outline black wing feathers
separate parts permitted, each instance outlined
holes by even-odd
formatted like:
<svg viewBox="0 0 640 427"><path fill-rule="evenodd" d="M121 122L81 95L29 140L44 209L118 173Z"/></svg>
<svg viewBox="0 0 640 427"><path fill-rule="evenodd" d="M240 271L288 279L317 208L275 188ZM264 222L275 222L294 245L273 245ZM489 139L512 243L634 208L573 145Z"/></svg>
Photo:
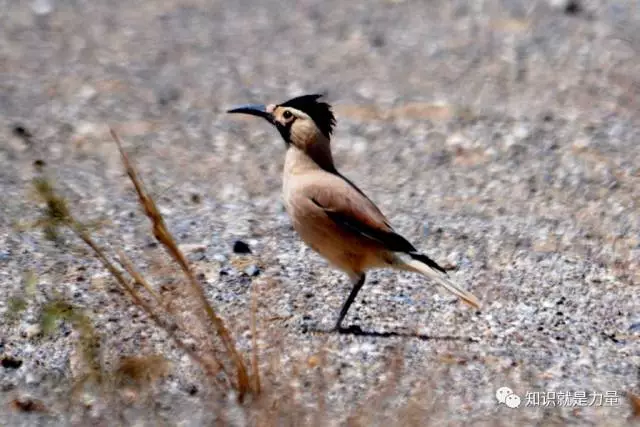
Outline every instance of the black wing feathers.
<svg viewBox="0 0 640 427"><path fill-rule="evenodd" d="M335 223L342 228L350 232L377 242L389 251L406 253L413 259L423 263L433 269L447 275L446 271L433 260L427 256L418 252L416 248L406 239L394 231L380 212L380 218L367 223L368 218L364 212L360 213L366 216L362 218L358 218L358 211L342 210L338 210L323 206L314 196L310 200L318 207ZM345 178L341 176L342 179L356 190L364 197L368 200L367 196L352 183ZM371 205L379 214L379 211L371 201Z"/></svg>
<svg viewBox="0 0 640 427"><path fill-rule="evenodd" d="M372 227L348 215L326 208L319 204L316 200L312 198L313 203L317 206L323 209L326 214L337 224L355 233L360 234L368 238L376 241L380 243L390 250L396 252L408 252L406 253L416 252L416 248L408 241L403 237L395 232L382 230Z"/></svg>

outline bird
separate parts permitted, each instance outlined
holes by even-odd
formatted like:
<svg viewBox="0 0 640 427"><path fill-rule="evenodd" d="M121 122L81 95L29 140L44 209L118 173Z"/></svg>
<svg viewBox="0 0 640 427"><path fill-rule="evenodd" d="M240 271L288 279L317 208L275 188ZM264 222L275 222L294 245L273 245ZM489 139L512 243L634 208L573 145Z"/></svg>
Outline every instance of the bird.
<svg viewBox="0 0 640 427"><path fill-rule="evenodd" d="M446 270L426 255L417 250L415 246L394 230L388 219L365 193L337 170L332 156L331 137L337 122L331 105L321 100L322 94L309 94L296 97L280 104L248 104L229 109L226 113L251 115L263 118L276 128L284 141L286 149L283 174L282 191L285 208L292 222L293 227L303 242L328 261L331 265L347 274L353 287L341 306L333 331L344 331L349 329L342 326L345 316L365 283L367 272L374 269L391 269L418 273L452 293L469 305L479 309L481 304L476 297L453 282L449 277Z"/></svg>

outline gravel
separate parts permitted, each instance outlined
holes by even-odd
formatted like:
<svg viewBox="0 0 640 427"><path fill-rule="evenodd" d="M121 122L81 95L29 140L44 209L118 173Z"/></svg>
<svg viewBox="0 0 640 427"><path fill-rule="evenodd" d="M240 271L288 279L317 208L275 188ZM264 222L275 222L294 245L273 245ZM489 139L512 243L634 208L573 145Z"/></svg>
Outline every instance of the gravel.
<svg viewBox="0 0 640 427"><path fill-rule="evenodd" d="M180 288L161 248L155 244L107 130L113 125L160 206L165 220L205 285L208 298L228 322L242 352L249 352L251 295L258 295L258 340L266 396L297 410L273 423L301 424L323 396L322 424L402 424L418 411L417 425L447 421L451 424L623 424L632 411L624 393L640 394L640 155L639 76L640 10L634 2L443 1L423 3L406 0L354 1L206 2L202 0L69 2L43 0L4 3L0 13L0 355L0 425L154 425L259 424L254 412L215 399L194 364L130 303L83 245L65 232L50 242L36 225L42 209L30 185L33 178L46 173L68 200L74 214L88 223L101 246L124 249L160 292L178 292ZM414 275L380 271L372 273L344 323L358 326L352 334L311 333L331 326L350 287L347 278L329 268L297 239L279 199L284 148L276 132L262 121L224 115L229 106L250 102L277 102L307 92L326 92L339 118L333 146L338 168L377 202L399 232L432 257L453 269L450 273L483 301L482 312L472 311ZM99 334L104 369L115 370L123 356L163 353L173 368L139 403L122 405L121 421L110 421L110 403L82 394L82 411L67 408L69 389L82 376L81 337L70 322L57 322L50 335L40 329L41 308L59 298L81 308ZM496 402L496 389L507 385L526 402L527 392L618 393L615 405L510 409ZM226 411L210 410L212 400Z"/></svg>

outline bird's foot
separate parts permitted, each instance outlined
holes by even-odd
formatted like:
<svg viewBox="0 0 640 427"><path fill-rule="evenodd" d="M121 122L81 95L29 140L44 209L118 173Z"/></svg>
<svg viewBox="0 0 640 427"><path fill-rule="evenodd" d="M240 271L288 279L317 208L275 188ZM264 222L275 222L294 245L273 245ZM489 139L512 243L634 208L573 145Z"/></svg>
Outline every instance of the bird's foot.
<svg viewBox="0 0 640 427"><path fill-rule="evenodd" d="M333 333L351 335L364 335L365 333L360 326L356 325L352 325L345 327L337 325L329 329L321 328L313 324L303 323L300 328L302 333Z"/></svg>
<svg viewBox="0 0 640 427"><path fill-rule="evenodd" d="M339 325L336 325L332 331L341 334L362 335L364 332L360 326L356 325L351 325L347 327L343 327Z"/></svg>

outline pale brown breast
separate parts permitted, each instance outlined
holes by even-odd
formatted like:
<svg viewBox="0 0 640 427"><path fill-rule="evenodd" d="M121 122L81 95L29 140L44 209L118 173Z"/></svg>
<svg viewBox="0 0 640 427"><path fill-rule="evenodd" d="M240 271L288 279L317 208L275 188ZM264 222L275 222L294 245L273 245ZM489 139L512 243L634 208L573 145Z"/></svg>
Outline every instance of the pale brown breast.
<svg viewBox="0 0 640 427"><path fill-rule="evenodd" d="M318 181L323 179L322 175L310 174L310 175L290 180L284 187L284 203L295 230L306 244L336 267L350 274L363 272L370 268L382 265L387 261L380 259L381 254L379 244L363 239L352 232L341 227L337 224L320 208L312 202L313 192L317 190Z"/></svg>

